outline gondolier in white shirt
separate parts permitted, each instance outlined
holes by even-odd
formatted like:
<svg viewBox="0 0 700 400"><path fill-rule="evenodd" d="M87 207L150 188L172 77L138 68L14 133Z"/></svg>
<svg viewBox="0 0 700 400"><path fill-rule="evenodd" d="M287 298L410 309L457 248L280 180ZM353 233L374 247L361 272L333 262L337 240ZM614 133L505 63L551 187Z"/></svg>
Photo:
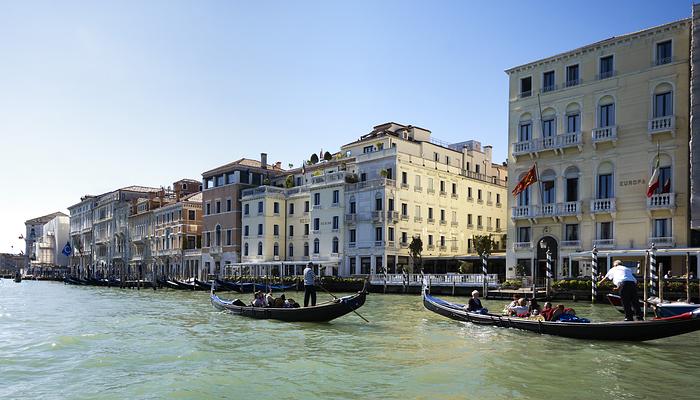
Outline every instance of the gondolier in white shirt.
<svg viewBox="0 0 700 400"><path fill-rule="evenodd" d="M611 280L618 290L623 304L625 315L625 321L633 321L633 316L636 315L638 320L643 320L643 315L639 303L637 291L637 281L631 269L626 267L620 260L615 260L611 269L607 273L598 283L598 286L607 279Z"/></svg>
<svg viewBox="0 0 700 400"><path fill-rule="evenodd" d="M304 280L304 287L305 291L304 300L304 307L308 307L309 303L309 299L311 299L311 305L314 306L316 305L316 291L315 284L316 276L313 270L314 263L309 262L303 272Z"/></svg>

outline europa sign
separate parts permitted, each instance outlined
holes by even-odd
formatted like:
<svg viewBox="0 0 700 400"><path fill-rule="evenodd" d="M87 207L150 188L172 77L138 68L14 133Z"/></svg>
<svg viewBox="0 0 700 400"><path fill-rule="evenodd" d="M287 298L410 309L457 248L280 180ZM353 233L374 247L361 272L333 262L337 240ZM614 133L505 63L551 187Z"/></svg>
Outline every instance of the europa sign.
<svg viewBox="0 0 700 400"><path fill-rule="evenodd" d="M622 180L618 183L620 187L630 186L634 186L644 184L646 183L646 181L642 179L630 179L626 180Z"/></svg>

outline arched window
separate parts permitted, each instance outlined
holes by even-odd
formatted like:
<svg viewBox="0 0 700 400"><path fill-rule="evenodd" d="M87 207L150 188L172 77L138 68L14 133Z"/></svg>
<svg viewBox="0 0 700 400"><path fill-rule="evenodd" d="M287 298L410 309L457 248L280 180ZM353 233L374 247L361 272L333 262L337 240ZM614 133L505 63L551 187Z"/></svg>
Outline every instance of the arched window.
<svg viewBox="0 0 700 400"><path fill-rule="evenodd" d="M518 127L518 142L526 142L531 140L532 136L532 119L531 114L525 113L520 117L520 121Z"/></svg>
<svg viewBox="0 0 700 400"><path fill-rule="evenodd" d="M292 243L289 244L288 253L288 257L290 258L294 257L294 247Z"/></svg>
<svg viewBox="0 0 700 400"><path fill-rule="evenodd" d="M263 254L263 246L262 242L259 242L258 245L258 256L262 256Z"/></svg>
<svg viewBox="0 0 700 400"><path fill-rule="evenodd" d="M599 165L598 170L596 182L596 199L606 199L614 197L614 190L613 179L614 167L611 162L604 162Z"/></svg>
<svg viewBox="0 0 700 400"><path fill-rule="evenodd" d="M614 98L611 96L604 96L599 100L598 105L598 127L601 128L613 126L615 125L615 109Z"/></svg>
<svg viewBox="0 0 700 400"><path fill-rule="evenodd" d="M552 204L556 203L556 176L554 171L550 169L544 171L541 175L541 179L542 197L543 204Z"/></svg>
<svg viewBox="0 0 700 400"><path fill-rule="evenodd" d="M542 113L542 134L543 138L553 138L556 134L556 114L554 108L546 108ZM545 140L545 147L550 147L554 144L554 140Z"/></svg>
<svg viewBox="0 0 700 400"><path fill-rule="evenodd" d="M245 243L244 246L244 256L248 256L249 254L249 247L248 243Z"/></svg>
<svg viewBox="0 0 700 400"><path fill-rule="evenodd" d="M221 226L219 225L217 225L215 229L215 236L216 246L221 246Z"/></svg>
<svg viewBox="0 0 700 400"><path fill-rule="evenodd" d="M336 254L339 253L339 239L336 237L334 237L332 241L332 253Z"/></svg>
<svg viewBox="0 0 700 400"><path fill-rule="evenodd" d="M530 204L530 196L532 185L530 185L519 194L518 194L517 198L518 206L529 206ZM527 173L529 171L526 171L519 175L518 182L522 181L522 180Z"/></svg>
<svg viewBox="0 0 700 400"><path fill-rule="evenodd" d="M314 249L313 247L314 254L319 254L320 252L320 240L317 238L315 238L313 242L314 244Z"/></svg>
<svg viewBox="0 0 700 400"><path fill-rule="evenodd" d="M672 159L666 154L662 153L657 157L652 158L652 163L650 167L650 177L653 171L656 166L656 161L658 157L659 161L658 186L654 191L654 194L673 193L672 166Z"/></svg>
<svg viewBox="0 0 700 400"><path fill-rule="evenodd" d="M576 166L570 166L565 170L564 175L566 181L565 194L565 201L569 202L579 201L579 178L580 172Z"/></svg>
<svg viewBox="0 0 700 400"><path fill-rule="evenodd" d="M673 115L673 89L671 85L667 83L664 83L657 85L654 91L653 106L653 118L659 118L671 116Z"/></svg>
<svg viewBox="0 0 700 400"><path fill-rule="evenodd" d="M273 246L273 256L279 256L279 243L277 242L275 242Z"/></svg>
<svg viewBox="0 0 700 400"><path fill-rule="evenodd" d="M578 103L572 103L567 106L566 111L566 133L576 133L580 132L581 128L581 124L580 107Z"/></svg>

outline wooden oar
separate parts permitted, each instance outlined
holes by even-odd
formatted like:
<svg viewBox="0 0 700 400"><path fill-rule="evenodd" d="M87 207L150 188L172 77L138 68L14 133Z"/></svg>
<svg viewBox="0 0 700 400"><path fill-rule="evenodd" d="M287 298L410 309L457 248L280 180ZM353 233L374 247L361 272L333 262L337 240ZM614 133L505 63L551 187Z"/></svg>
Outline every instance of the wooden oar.
<svg viewBox="0 0 700 400"><path fill-rule="evenodd" d="M320 287L335 299L337 300L341 300L339 298L325 288L319 281L318 286ZM370 323L370 321L368 320L360 314L354 309L352 309L350 310L365 321L365 322ZM350 307L349 304L348 307Z"/></svg>

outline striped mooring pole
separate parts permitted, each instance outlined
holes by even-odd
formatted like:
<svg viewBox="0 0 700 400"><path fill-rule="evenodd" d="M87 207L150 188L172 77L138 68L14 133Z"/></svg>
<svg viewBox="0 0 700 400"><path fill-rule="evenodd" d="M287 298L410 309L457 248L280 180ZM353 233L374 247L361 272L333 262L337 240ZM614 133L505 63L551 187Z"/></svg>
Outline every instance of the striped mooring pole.
<svg viewBox="0 0 700 400"><path fill-rule="evenodd" d="M487 287L488 289L487 278L488 274L487 267L487 258L485 253L483 253L482 256L482 263L483 283L483 287L482 292L483 290L482 296L485 298L487 294Z"/></svg>
<svg viewBox="0 0 700 400"><path fill-rule="evenodd" d="M548 247L546 255L547 256L546 269L546 296L549 297L551 290L551 285L553 276L553 272L552 255L551 251Z"/></svg>
<svg viewBox="0 0 700 400"><path fill-rule="evenodd" d="M656 257L656 251L655 244L652 242L649 253L650 267L650 293L652 297L657 297L658 279L658 275Z"/></svg>
<svg viewBox="0 0 700 400"><path fill-rule="evenodd" d="M597 284L596 279L598 275L598 261L597 257L598 251L595 244L592 251L592 276L591 301L595 302L597 295Z"/></svg>

